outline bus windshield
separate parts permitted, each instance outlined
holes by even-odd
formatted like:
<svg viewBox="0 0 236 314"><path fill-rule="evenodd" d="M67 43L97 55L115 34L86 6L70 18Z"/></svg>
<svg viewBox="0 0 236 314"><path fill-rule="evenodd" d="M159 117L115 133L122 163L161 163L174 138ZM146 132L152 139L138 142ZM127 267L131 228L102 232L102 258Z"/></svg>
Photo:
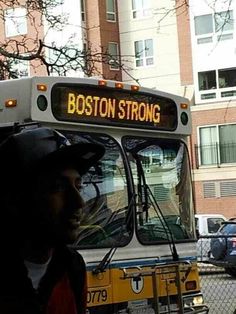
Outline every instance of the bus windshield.
<svg viewBox="0 0 236 314"><path fill-rule="evenodd" d="M84 188L81 193L85 204L81 221L80 230L75 246L79 246L79 248L93 248L117 246L125 246L131 237L132 230L131 226L132 220L129 216L128 196L128 192L123 159L118 143L111 136L100 134L93 134L77 132L63 132L72 143L77 143L83 141L95 142L104 145L106 150L105 154L98 164L93 167L83 176L82 180Z"/></svg>
<svg viewBox="0 0 236 314"><path fill-rule="evenodd" d="M169 241L171 236L176 241L194 238L193 217L192 218L193 209L191 180L187 148L184 143L179 140L142 138L132 137L125 137L123 140L123 145L128 154L128 158L133 176L138 200L136 215L137 227L137 235L140 241L144 244L151 244L159 241Z"/></svg>

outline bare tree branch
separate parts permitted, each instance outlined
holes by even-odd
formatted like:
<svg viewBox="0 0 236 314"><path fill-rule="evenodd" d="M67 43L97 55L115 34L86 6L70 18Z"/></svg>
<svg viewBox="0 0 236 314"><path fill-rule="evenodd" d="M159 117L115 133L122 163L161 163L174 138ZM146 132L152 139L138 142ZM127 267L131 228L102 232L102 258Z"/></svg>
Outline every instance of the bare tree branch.
<svg viewBox="0 0 236 314"><path fill-rule="evenodd" d="M72 26L69 22L69 16L60 9L63 4L64 0L0 0L0 23L4 28L4 24L11 20L13 28L20 29L21 24L14 16L14 8L24 8L27 19L27 26L30 31L21 35L4 37L0 35L0 79L5 78L14 78L18 75L14 65L29 61L35 72L41 67L47 75L67 75L72 71L77 72L82 71L86 76L99 75L106 75L101 73L101 65L107 65L108 68L113 66L122 71L138 84L139 82L131 73L133 69L133 62L137 56L130 56L126 55L120 56L114 56L110 54L106 47L98 47L95 50L91 43L87 43L86 49L80 44L83 39L78 39L78 33L83 33L88 31L84 25L78 25L76 30L67 39L63 38L63 44L53 38L51 31L62 31L67 27ZM159 24L171 14L185 14L189 9L189 4L188 0L172 0L172 7L162 7L154 12L158 19L157 23ZM222 15L217 16L221 21L218 27L222 30L231 22L230 7L232 0L227 0L229 10ZM212 2L212 9L215 13L214 3L216 0ZM90 30L101 26L95 24Z"/></svg>
<svg viewBox="0 0 236 314"><path fill-rule="evenodd" d="M16 78L19 74L15 69L14 65L23 62L29 62L36 72L39 67L44 68L47 75L66 75L72 71L82 71L86 76L101 75L99 65L116 66L120 70L124 70L129 76L129 69L126 65L125 56L115 56L110 55L106 47L100 47L96 50L92 49L92 45L88 42L86 49L80 47L76 38L76 32L70 35L67 40L63 39L63 43L60 43L56 40L48 40L51 34L51 30L59 32L69 26L68 15L61 10L64 0L0 0L0 23L5 24L10 17L13 28L20 29L20 23L14 15L14 9L19 8L23 8L26 10L27 24L30 29L29 33L16 36L12 36L4 38L0 38L0 79L9 78ZM82 24L77 32L88 31Z"/></svg>

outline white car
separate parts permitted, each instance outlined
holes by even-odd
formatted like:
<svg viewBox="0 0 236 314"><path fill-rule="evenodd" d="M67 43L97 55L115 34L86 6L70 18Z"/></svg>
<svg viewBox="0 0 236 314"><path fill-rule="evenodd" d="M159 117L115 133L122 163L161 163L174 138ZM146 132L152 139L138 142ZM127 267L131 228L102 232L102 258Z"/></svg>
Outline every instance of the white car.
<svg viewBox="0 0 236 314"><path fill-rule="evenodd" d="M220 227L222 222L228 220L221 214L196 214L195 217L195 223L197 232L199 239L197 243L198 257L198 261L208 261L209 259L211 236L216 234Z"/></svg>

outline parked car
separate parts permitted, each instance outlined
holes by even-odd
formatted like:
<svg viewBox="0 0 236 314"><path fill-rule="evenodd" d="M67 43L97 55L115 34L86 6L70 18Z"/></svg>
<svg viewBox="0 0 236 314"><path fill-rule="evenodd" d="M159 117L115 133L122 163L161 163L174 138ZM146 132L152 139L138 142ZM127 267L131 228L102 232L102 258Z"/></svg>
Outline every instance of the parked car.
<svg viewBox="0 0 236 314"><path fill-rule="evenodd" d="M211 236L215 235L221 226L222 221L223 222L227 220L226 219L223 215L219 214L196 214L195 216L195 220L196 230L199 238L197 243L198 261L209 261Z"/></svg>
<svg viewBox="0 0 236 314"><path fill-rule="evenodd" d="M227 273L236 278L236 219L230 219L230 220L223 222L222 226L217 233L217 237L211 239L211 244L210 257L209 262L214 265L224 267L226 272Z"/></svg>

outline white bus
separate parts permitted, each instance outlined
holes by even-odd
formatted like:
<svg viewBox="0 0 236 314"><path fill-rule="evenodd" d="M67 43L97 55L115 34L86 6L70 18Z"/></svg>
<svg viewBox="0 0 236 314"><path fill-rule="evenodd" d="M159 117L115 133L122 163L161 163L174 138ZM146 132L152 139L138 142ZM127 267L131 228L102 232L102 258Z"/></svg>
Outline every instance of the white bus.
<svg viewBox="0 0 236 314"><path fill-rule="evenodd" d="M107 150L102 160L83 177L83 181L87 188L83 196L86 202L79 238L74 245L80 252L86 261L88 281L87 312L99 314L124 313L208 313L208 308L204 303L200 288L197 262L196 241L191 177L187 143L187 139L191 132L191 115L187 99L167 93L118 82L87 78L49 77L34 77L0 82L0 141L20 128L29 128L35 123L57 129L68 137L72 143L87 140L102 144Z"/></svg>

